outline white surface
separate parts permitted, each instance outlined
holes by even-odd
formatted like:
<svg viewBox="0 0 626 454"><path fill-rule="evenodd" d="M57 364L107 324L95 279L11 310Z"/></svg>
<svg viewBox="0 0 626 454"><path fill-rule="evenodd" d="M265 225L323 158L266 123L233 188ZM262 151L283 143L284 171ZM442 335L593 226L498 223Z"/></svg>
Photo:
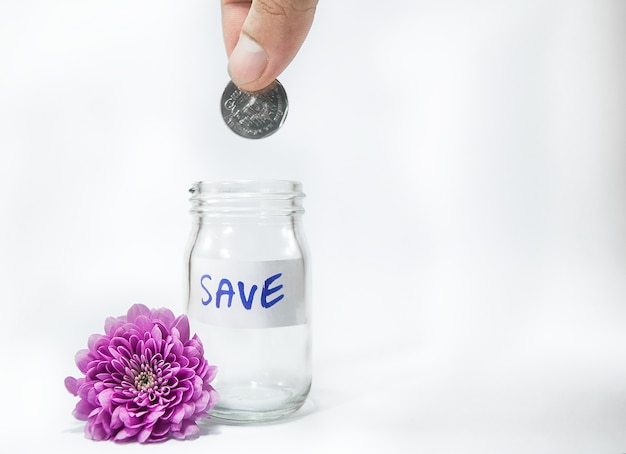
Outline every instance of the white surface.
<svg viewBox="0 0 626 454"><path fill-rule="evenodd" d="M626 3L619 1L321 1L313 31L297 59L281 78L291 99L290 114L281 132L262 142L243 141L226 129L219 115L218 102L227 80L217 1L1 1L0 6L0 297L3 307L0 446L11 451L140 452L140 446L88 442L71 414L76 399L64 391L63 377L78 374L72 357L92 332L102 332L105 316L122 314L134 301L181 311L182 254L190 227L186 189L198 178L285 178L302 180L306 194L306 229L314 261L314 387L302 417L281 424L250 427L208 425L200 439L184 443L185 452L284 452L565 453L626 453L626 92ZM179 452L182 444L173 441L153 447L154 452Z"/></svg>

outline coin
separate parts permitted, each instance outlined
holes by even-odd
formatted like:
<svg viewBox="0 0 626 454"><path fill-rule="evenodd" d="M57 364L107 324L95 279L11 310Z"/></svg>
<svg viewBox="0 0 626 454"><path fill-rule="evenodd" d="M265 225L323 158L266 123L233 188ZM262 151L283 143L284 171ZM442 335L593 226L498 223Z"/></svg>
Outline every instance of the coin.
<svg viewBox="0 0 626 454"><path fill-rule="evenodd" d="M288 102L286 93L279 81L275 80L270 86L259 92L251 93L241 90L231 81L227 85L222 96L221 105L222 116L227 126L234 132L240 136L251 139L259 139L267 137L276 132L284 123L288 110Z"/></svg>

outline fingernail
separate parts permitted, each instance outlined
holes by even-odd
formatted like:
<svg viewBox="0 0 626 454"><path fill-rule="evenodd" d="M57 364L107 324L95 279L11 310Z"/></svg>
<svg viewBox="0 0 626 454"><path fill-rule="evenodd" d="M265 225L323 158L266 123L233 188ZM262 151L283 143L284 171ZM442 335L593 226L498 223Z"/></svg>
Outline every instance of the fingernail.
<svg viewBox="0 0 626 454"><path fill-rule="evenodd" d="M233 82L238 85L246 84L254 81L260 78L268 62L268 55L261 46L246 35L242 34L236 46L231 54L228 66L228 71Z"/></svg>

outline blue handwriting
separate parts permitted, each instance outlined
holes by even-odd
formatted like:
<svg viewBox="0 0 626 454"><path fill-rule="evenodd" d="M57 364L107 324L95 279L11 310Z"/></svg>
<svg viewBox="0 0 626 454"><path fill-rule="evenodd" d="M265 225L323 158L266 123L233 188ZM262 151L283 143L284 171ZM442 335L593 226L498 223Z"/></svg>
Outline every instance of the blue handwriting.
<svg viewBox="0 0 626 454"><path fill-rule="evenodd" d="M201 298L202 305L208 306L213 300L217 309L222 307L223 298L227 298L227 307L231 308L234 296L238 295L243 307L247 310L251 310L255 295L259 287L256 285L251 285L246 293L246 285L241 281L237 281L236 288L228 278L221 278L213 295L210 289L212 278L209 274L203 274L200 279L200 285L202 290L207 294ZM284 294L274 295L284 287L276 282L282 275L282 273L278 273L266 278L260 293L260 303L263 308L269 308L273 306L284 298ZM277 285L271 286L276 283Z"/></svg>

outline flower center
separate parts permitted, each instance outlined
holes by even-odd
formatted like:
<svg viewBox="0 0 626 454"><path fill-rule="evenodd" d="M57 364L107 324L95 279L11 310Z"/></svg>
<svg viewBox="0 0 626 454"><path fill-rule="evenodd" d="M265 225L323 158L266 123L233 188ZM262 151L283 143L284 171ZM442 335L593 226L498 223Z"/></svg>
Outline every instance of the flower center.
<svg viewBox="0 0 626 454"><path fill-rule="evenodd" d="M144 370L138 374L135 378L134 382L135 384L135 388L140 391L143 391L149 388L152 388L154 384L154 376L151 370Z"/></svg>

